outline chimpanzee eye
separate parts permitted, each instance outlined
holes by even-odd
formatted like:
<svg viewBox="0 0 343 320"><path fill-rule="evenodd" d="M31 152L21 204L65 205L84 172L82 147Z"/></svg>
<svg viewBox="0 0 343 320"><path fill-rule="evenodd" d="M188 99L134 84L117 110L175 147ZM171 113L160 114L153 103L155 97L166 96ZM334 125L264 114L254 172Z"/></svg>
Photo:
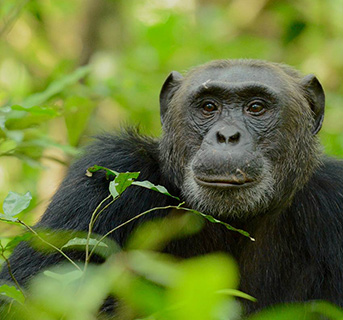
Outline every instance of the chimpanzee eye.
<svg viewBox="0 0 343 320"><path fill-rule="evenodd" d="M250 114L255 116L262 115L266 110L264 103L260 101L254 101L248 105L246 109L246 112Z"/></svg>
<svg viewBox="0 0 343 320"><path fill-rule="evenodd" d="M208 101L202 104L202 109L205 114L208 114L213 112L217 110L217 106L212 102Z"/></svg>

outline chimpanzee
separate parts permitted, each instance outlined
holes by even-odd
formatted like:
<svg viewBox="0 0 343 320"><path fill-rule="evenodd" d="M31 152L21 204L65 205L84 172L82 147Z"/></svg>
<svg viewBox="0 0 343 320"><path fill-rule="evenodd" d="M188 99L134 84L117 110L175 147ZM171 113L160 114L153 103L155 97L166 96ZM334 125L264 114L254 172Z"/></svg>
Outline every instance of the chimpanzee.
<svg viewBox="0 0 343 320"><path fill-rule="evenodd" d="M85 175L86 169L95 164L110 168L120 172L141 171L140 178L166 187L171 193L180 197L188 207L210 214L247 231L255 237L255 242L229 231L220 225L208 223L201 232L182 241L173 242L166 247L167 252L185 258L214 251L224 251L234 256L240 267L240 289L258 299L257 303L245 302L247 314L275 303L326 299L343 307L343 162L322 156L317 136L323 122L325 99L322 87L314 75L301 76L298 72L285 65L257 60L215 60L193 69L184 77L177 72L172 72L163 85L160 95L161 118L163 133L160 139L146 137L133 130L111 135L103 135L87 148L83 156L71 166L69 172L37 226L60 230L87 230L91 214L99 203L108 195L108 182L103 174L97 172L91 179ZM176 203L173 199L145 188L131 187L104 212L94 228L94 233L103 234L125 221L150 208ZM63 259L60 255L45 255L32 249L28 244L20 244L10 258L14 275L20 283L25 283L32 275ZM157 214L145 216L112 234L112 238L121 245L136 226ZM9 280L8 272L4 267L0 277Z"/></svg>

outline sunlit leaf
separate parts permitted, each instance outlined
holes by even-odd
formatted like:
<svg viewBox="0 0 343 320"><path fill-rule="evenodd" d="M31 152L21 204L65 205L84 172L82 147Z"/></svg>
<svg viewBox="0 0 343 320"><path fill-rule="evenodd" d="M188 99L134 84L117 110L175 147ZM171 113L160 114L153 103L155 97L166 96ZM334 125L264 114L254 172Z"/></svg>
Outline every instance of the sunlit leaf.
<svg viewBox="0 0 343 320"><path fill-rule="evenodd" d="M103 170L106 172L106 178L110 178L108 177L112 176L116 177L119 173L119 172L101 166L95 165L93 166L88 168L86 172L86 176L87 174L90 178L92 175L92 174L98 171Z"/></svg>
<svg viewBox="0 0 343 320"><path fill-rule="evenodd" d="M69 144L73 146L77 145L81 136L87 125L92 112L95 106L94 102L88 98L82 97L74 96L69 98L65 101L64 108L65 112L64 115L67 128L68 138Z"/></svg>
<svg viewBox="0 0 343 320"><path fill-rule="evenodd" d="M273 306L273 308L268 309L268 308L248 318L247 320L278 320L301 319L307 320L318 319L318 320L323 319L339 320L343 319L343 310L337 306L325 301L312 301L314 302L298 303L289 304L285 305Z"/></svg>
<svg viewBox="0 0 343 320"><path fill-rule="evenodd" d="M189 236L200 231L204 224L204 219L200 216L189 213L179 214L151 220L144 223L134 230L133 234L129 238L126 244L126 248L131 249L162 251L165 246L172 240Z"/></svg>
<svg viewBox="0 0 343 320"><path fill-rule="evenodd" d="M109 190L114 199L115 198L121 195L133 182L139 175L141 173L137 172L128 172L124 173L119 173L114 180L110 182Z"/></svg>
<svg viewBox="0 0 343 320"><path fill-rule="evenodd" d="M64 245L63 245L61 249L74 246L86 246L87 242L87 239L83 238L74 238L69 241ZM103 242L98 242L98 240L91 238L89 240L89 246L94 246L96 245L102 247L109 247Z"/></svg>
<svg viewBox="0 0 343 320"><path fill-rule="evenodd" d="M83 276L83 272L79 270L74 270L67 273L60 274L60 273L53 272L49 270L47 270L43 272L44 275L50 278L54 279L67 285L68 284L75 281L79 279Z"/></svg>
<svg viewBox="0 0 343 320"><path fill-rule="evenodd" d="M67 87L75 83L87 75L90 71L90 66L84 66L79 68L72 73L65 76L51 83L45 91L31 95L27 99L23 101L22 105L25 107L31 107L36 105L40 105L46 102L50 98L55 95L59 93Z"/></svg>
<svg viewBox="0 0 343 320"><path fill-rule="evenodd" d="M9 139L10 140L0 140L0 155L2 154L6 154L12 152L17 146L17 142L13 140Z"/></svg>
<svg viewBox="0 0 343 320"><path fill-rule="evenodd" d="M17 236L16 236L11 240L9 241L5 247L5 250L11 250L15 247L21 242L23 241L27 241L31 239L34 235L31 233L25 233L25 234Z"/></svg>
<svg viewBox="0 0 343 320"><path fill-rule="evenodd" d="M220 224L224 226L228 229L239 233L249 238L250 238L251 241L255 241L256 240L252 237L251 237L249 233L241 229L238 229L234 227L227 223L221 221L217 219L210 215L205 214L201 212L191 209L185 208L181 208L194 213L203 217L209 221L213 223L217 223Z"/></svg>
<svg viewBox="0 0 343 320"><path fill-rule="evenodd" d="M238 284L237 277L238 273L238 269L234 261L222 254L211 254L182 261L178 275L173 279L173 283L169 290L168 295L169 305L175 307L170 309L170 318L175 320L192 319L203 320L214 319L213 315L215 311L220 309L227 300L226 296L218 294L218 291L228 288L235 288Z"/></svg>
<svg viewBox="0 0 343 320"><path fill-rule="evenodd" d="M24 303L25 302L25 298L22 292L18 290L15 286L10 286L5 284L0 286L0 295L2 295L12 299L20 303Z"/></svg>
<svg viewBox="0 0 343 320"><path fill-rule="evenodd" d="M20 213L28 207L32 199L30 192L28 192L24 195L14 192L11 191L4 200L3 207L4 214L1 214L0 217L6 219L13 221L14 221L18 219L13 217Z"/></svg>
<svg viewBox="0 0 343 320"><path fill-rule="evenodd" d="M234 289L223 289L225 290L220 290L218 293L241 298L254 302L258 301L257 300L257 299L241 291Z"/></svg>
<svg viewBox="0 0 343 320"><path fill-rule="evenodd" d="M60 113L54 108L42 106L34 106L27 108L17 105L13 105L15 106L11 106L11 112L7 114L6 119L7 117L6 124L6 128L12 130L18 130L28 128L43 123L60 115Z"/></svg>
<svg viewBox="0 0 343 320"><path fill-rule="evenodd" d="M180 200L179 198L174 196L170 194L166 188L160 185L156 185L152 183L149 181L135 181L131 184L136 185L142 187L148 188L148 189L159 192L166 195L174 198L178 200Z"/></svg>

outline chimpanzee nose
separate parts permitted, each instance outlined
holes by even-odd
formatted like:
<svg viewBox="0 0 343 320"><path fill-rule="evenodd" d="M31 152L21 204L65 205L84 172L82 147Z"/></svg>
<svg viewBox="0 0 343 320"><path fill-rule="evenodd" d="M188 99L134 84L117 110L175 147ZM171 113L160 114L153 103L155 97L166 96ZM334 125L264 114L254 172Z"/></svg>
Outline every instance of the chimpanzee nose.
<svg viewBox="0 0 343 320"><path fill-rule="evenodd" d="M240 134L237 130L236 128L230 128L227 127L219 129L216 133L216 140L218 144L223 145L233 145L238 144L241 135Z"/></svg>

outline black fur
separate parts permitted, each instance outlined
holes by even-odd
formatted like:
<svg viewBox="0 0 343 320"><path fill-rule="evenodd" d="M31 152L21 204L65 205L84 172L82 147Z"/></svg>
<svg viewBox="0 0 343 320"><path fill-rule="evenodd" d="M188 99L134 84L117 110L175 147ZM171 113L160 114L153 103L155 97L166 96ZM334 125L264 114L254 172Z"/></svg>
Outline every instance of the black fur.
<svg viewBox="0 0 343 320"><path fill-rule="evenodd" d="M229 231L222 226L207 222L204 228L200 233L183 240L172 242L165 251L181 257L190 257L214 251L224 251L234 256L239 263L241 275L241 289L258 299L257 303L243 302L248 313L276 303L324 299L343 306L343 162L329 158L322 158L307 170L305 178L297 180L297 175L301 173L301 168L294 168L293 174L283 186L287 199L279 199L277 194L269 209L251 216L221 215L220 219L249 232L257 241L253 242L247 238ZM140 180L146 180L165 186L173 195L182 197L181 186L177 185L182 175L172 166L164 166L160 140L145 137L132 130L116 135L103 135L87 148L82 157L72 165L65 179L36 228L42 228L82 231L87 231L90 218L95 208L108 194L108 182L102 172L97 172L90 178L85 175L86 169L95 164L110 168L120 172L133 171L141 171ZM94 232L98 234L104 234L115 227L142 212L153 207L178 204L176 200L153 191L138 187L132 186L112 205L103 213L95 225ZM17 247L10 260L14 275L21 284L25 284L34 274L64 259L59 254L44 255L33 250L25 242ZM137 225L156 216L165 216L167 212L156 212L147 215L116 231L110 236L121 246ZM276 162L282 155L285 164L277 163L282 169L294 160L287 158L287 152L281 152L275 156ZM11 280L6 268L2 268L1 279ZM294 78L300 78L297 73L282 66ZM308 160L305 153L298 163L304 163ZM169 112L165 120L168 125L173 112ZM185 160L182 153L177 155L179 163ZM307 130L307 139L311 140L311 130ZM292 132L295 141L301 143L296 134ZM179 119L174 119L178 126L183 124ZM291 124L287 124L286 130L292 130ZM315 153L316 147L312 146L311 152ZM73 258L82 258L80 253ZM301 116L301 111L293 107ZM298 181L303 181L303 185L298 185ZM303 95L300 89L296 94ZM292 81L291 86L297 86Z"/></svg>
<svg viewBox="0 0 343 320"><path fill-rule="evenodd" d="M174 247L169 244L168 251L181 256L187 257L214 251L226 251L234 255L241 267L241 289L258 298L258 303L246 303L249 311L275 303L321 299L328 300L343 306L343 163L332 159L325 159L322 165L303 189L297 193L291 207L278 213L261 217L255 217L252 221L241 223L227 219L227 221L248 231L256 238L254 242L228 231L220 225L208 224L201 234L207 237L194 236L192 240L174 243ZM144 138L135 134L130 133L117 136L103 136L87 149L86 155L72 165L66 178L57 192L42 219L37 226L60 229L82 230L87 232L90 216L95 207L108 193L108 182L102 173L96 173L91 179L85 175L86 169L96 163L122 172L140 169L142 179L147 179L154 183L164 185L175 195L179 194L177 188L161 175L158 162L156 141ZM126 190L122 197L103 213L94 230L97 234L103 234L125 221L143 211L156 206L162 206L176 203L173 199L145 189L133 186ZM55 264L64 259L59 255L44 256L31 248L25 243L21 243L10 258L14 275L20 283L25 283L32 276L50 265ZM123 244L128 234L145 219L156 217L155 212L115 232L112 236L119 244ZM0 278L11 280L5 267Z"/></svg>

